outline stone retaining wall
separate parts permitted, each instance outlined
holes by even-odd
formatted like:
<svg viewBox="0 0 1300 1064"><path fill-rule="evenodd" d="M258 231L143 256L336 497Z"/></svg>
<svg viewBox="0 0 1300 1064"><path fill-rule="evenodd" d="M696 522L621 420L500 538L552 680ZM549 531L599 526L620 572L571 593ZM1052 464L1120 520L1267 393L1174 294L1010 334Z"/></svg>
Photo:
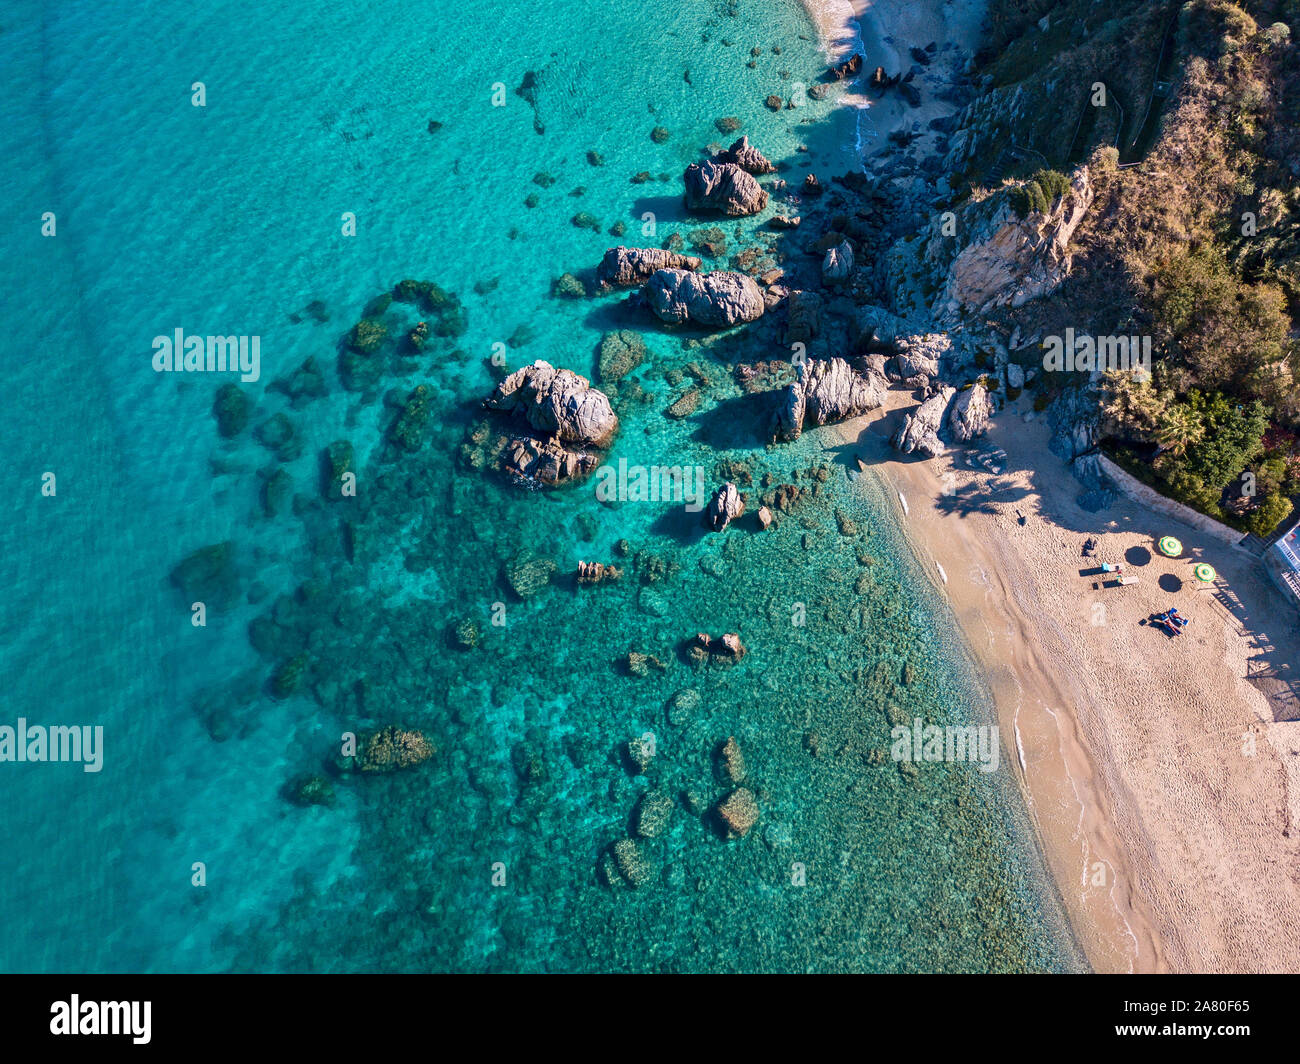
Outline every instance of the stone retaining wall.
<svg viewBox="0 0 1300 1064"><path fill-rule="evenodd" d="M1229 527L1174 500L1162 495L1154 489L1135 478L1103 454L1098 456L1102 470L1114 483L1117 490L1148 508L1165 515L1195 529L1199 532L1229 546L1233 546L1245 539L1245 533Z"/></svg>

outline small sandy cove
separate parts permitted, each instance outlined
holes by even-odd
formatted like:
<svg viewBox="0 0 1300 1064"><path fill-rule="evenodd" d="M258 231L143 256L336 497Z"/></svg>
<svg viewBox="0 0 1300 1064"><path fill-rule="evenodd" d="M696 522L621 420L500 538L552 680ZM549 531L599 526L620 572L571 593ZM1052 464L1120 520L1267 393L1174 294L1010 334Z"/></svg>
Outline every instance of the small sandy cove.
<svg viewBox="0 0 1300 1064"><path fill-rule="evenodd" d="M1090 514L1075 504L1082 488L1047 447L1048 430L1039 418L1027 424L1028 395L999 414L987 439L932 460L902 456L887 445L889 436L916 401L911 392L894 391L886 408L832 429L844 440L844 460L879 480L919 561L945 596L994 693L1007 769L1017 773L1046 858L1080 944L1097 971L1300 972L1300 674L1300 614L1269 581L1258 560L1123 498L1107 511ZM1142 620L1175 604L1192 622L1175 638ZM1080 575L1103 562L1119 563L1138 585L1104 588L1097 576ZM997 447L1008 455L1000 475L965 461ZM1161 535L1176 535L1186 546L1182 558L1166 559L1154 547ZM1211 588L1196 582L1190 569L1198 560L1212 563L1221 578ZM1089 535L1099 542L1093 559L1080 554Z"/></svg>

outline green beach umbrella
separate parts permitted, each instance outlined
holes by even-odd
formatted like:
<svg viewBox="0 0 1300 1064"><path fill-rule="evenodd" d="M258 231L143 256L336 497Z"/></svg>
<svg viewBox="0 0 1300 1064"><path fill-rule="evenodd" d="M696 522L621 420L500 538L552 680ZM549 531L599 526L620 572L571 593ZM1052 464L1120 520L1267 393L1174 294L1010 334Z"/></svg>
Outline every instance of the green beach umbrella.
<svg viewBox="0 0 1300 1064"><path fill-rule="evenodd" d="M1217 576L1215 569L1207 563L1199 563L1194 567L1193 572L1197 580L1205 582L1211 582L1215 580Z"/></svg>
<svg viewBox="0 0 1300 1064"><path fill-rule="evenodd" d="M1170 557L1177 557L1182 553L1183 547L1180 540L1172 536L1165 536L1160 538L1157 544L1159 550L1164 554Z"/></svg>

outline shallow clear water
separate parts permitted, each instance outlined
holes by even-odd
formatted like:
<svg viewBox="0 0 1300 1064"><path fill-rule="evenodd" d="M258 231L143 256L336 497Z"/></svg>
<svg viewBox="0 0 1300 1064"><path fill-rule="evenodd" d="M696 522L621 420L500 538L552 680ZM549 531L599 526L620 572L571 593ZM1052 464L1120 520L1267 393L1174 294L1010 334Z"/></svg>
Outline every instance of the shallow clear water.
<svg viewBox="0 0 1300 1064"><path fill-rule="evenodd" d="M874 497L850 484L847 458L813 432L793 446L766 449L764 404L733 382L735 360L784 356L664 333L614 297L569 302L549 295L555 277L594 266L621 220L629 243L655 244L708 222L683 215L679 176L730 115L777 161L805 143L824 174L845 171L857 125L824 102L772 114L762 98L818 76L824 66L803 10L784 0L526 3L350 7L300 3L5 4L0 114L13 146L3 163L6 514L0 624L7 689L1 720L103 725L104 771L69 765L0 764L1 968L28 970L820 970L1039 969L1073 965L1009 788L965 766L925 766L912 777L887 759L889 719L982 720L988 706ZM711 486L729 475L806 486L809 498L766 534L746 528L707 538L680 506L598 503L589 485L529 494L457 460L500 343L512 367L540 357L590 375L601 335L626 326L644 333L650 358L634 375L649 400L622 386L613 462L704 466ZM369 301L404 277L435 280L462 300L466 327L357 392L338 381L338 343ZM174 330L262 337L252 425L233 441L220 440L210 411L219 379L151 371L151 338ZM341 736L393 723L424 729L439 749L431 763L387 778L335 779L336 806L299 808L282 791L302 773L327 773ZM669 832L642 844L648 879L638 890L605 885L600 869L648 788L675 798ZM697 812L725 796L713 752L730 735L740 740L762 817L746 839L726 841ZM233 542L232 594L198 628L167 574L193 550ZM403 453L385 439L398 400L421 382L433 389L433 414L421 449ZM741 633L750 653L733 668L695 671L678 648L697 631ZM354 446L358 498L327 503L318 487L320 449L339 439ZM525 546L558 564L553 585L522 601L506 587L504 563ZM294 404L270 386L314 358L328 394ZM628 571L619 585L577 591L565 577L580 560L616 561ZM281 411L292 421L302 452L281 462L252 431ZM690 364L708 380L699 412L680 422L663 417ZM309 678L291 699L271 698L268 677L304 654ZM268 518L261 485L282 467L298 503ZM649 731L658 751L644 775L628 771L622 745ZM637 679L620 664L631 649L657 655L667 668ZM479 646L454 649L448 631L468 619L479 623ZM670 723L665 706L682 689L699 692L698 706ZM386 316L394 335L415 323L415 308L395 303ZM747 246L754 225L725 223L732 252ZM600 233L570 223L580 210L601 220ZM535 72L535 106L514 91ZM56 213L57 236L41 236L42 212Z"/></svg>

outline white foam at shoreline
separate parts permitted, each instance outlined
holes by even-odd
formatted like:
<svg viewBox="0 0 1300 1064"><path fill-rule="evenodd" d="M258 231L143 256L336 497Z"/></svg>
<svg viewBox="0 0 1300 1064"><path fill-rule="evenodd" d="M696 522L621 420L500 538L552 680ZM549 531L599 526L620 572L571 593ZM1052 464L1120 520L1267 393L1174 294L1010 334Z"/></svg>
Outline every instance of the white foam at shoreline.
<svg viewBox="0 0 1300 1064"><path fill-rule="evenodd" d="M801 0L818 31L821 47L829 61L841 61L840 57L851 54L855 51L864 51L859 23L851 0Z"/></svg>

